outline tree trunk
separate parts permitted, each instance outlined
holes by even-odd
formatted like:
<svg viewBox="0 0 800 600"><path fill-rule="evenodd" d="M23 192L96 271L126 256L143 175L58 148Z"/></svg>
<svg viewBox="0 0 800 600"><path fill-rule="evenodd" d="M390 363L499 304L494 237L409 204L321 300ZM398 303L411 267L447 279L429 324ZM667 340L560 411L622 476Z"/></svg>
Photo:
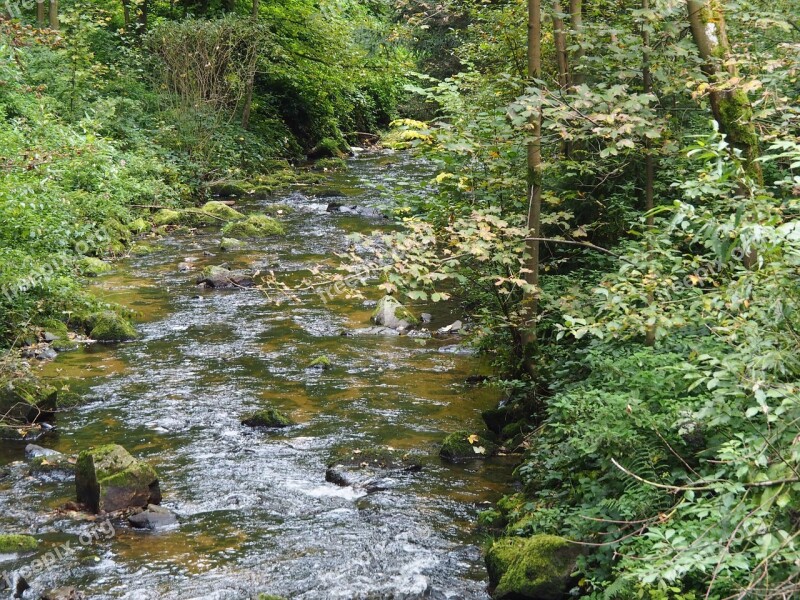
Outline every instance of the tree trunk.
<svg viewBox="0 0 800 600"><path fill-rule="evenodd" d="M560 0L554 0L553 5L553 17L552 15L554 41L559 85L563 91L569 86L568 60L567 51L567 42L564 21L562 15L563 13Z"/></svg>
<svg viewBox="0 0 800 600"><path fill-rule="evenodd" d="M258 19L259 13L259 0L253 0L252 9L252 18L254 19Z"/></svg>
<svg viewBox="0 0 800 600"><path fill-rule="evenodd" d="M731 49L727 34L722 0L687 0L690 27L692 35L703 63L702 69L710 82L709 101L714 119L732 147L740 151L746 174L759 183L764 182L760 164L755 160L759 157L758 138L752 119L753 113L748 96L743 90L724 86L724 77L720 77L719 65L727 63L727 73L732 77L736 77L736 67L730 59Z"/></svg>
<svg viewBox="0 0 800 600"><path fill-rule="evenodd" d="M127 32L130 25L131 21L130 0L122 0L122 4L124 20L124 25Z"/></svg>
<svg viewBox="0 0 800 600"><path fill-rule="evenodd" d="M582 0L570 0L570 13L571 27L575 42L578 46L578 50L573 53L573 72L570 74L572 86L576 86L582 84L584 80L582 73L574 70L574 66L579 64L584 55L584 51L581 46L582 42L583 27Z"/></svg>
<svg viewBox="0 0 800 600"><path fill-rule="evenodd" d="M535 367L530 357L530 345L536 341L536 322L538 309L539 265L540 243L537 238L541 237L542 169L541 140L542 112L541 106L531 118L530 124L532 132L532 138L527 145L528 215L527 220L528 236L527 247L528 261L526 266L528 271L525 275L526 282L536 288L532 291L525 294L523 300L523 307L526 312L523 340L524 364L526 371L535 376ZM533 80L541 80L541 0L528 0L528 29L527 72L531 85L541 85Z"/></svg>
<svg viewBox="0 0 800 600"><path fill-rule="evenodd" d="M51 29L58 30L59 28L58 4L58 0L50 0L49 11L49 25Z"/></svg>
<svg viewBox="0 0 800 600"><path fill-rule="evenodd" d="M143 34L147 31L148 27L149 17L149 0L140 0L139 15L138 14L139 33Z"/></svg>
<svg viewBox="0 0 800 600"><path fill-rule="evenodd" d="M36 9L36 19L38 28L42 28L45 26L47 19L45 7L44 0L37 0Z"/></svg>
<svg viewBox="0 0 800 600"><path fill-rule="evenodd" d="M236 4L235 0L224 0L223 3L223 11L227 13L231 13L235 11L235 4Z"/></svg>
<svg viewBox="0 0 800 600"><path fill-rule="evenodd" d="M654 194L655 166L654 157L652 153L650 140L646 139L645 144L644 193L646 217L646 227L649 233L654 228L654 217L652 213L654 206ZM642 26L643 62L642 73L643 91L647 94L652 93L652 76L650 66L651 53L649 24L645 22ZM646 328L645 345L651 347L655 345L656 333L656 325L651 325ZM642 10L646 12L650 10L650 0L642 0ZM655 299L651 291L648 295L648 303L652 305ZM647 19L646 15L642 18Z"/></svg>

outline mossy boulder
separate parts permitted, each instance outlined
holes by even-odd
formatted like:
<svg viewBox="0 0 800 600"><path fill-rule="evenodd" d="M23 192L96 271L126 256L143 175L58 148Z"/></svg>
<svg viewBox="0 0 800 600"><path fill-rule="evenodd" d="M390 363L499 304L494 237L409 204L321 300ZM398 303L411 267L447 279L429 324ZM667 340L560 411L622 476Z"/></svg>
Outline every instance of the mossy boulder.
<svg viewBox="0 0 800 600"><path fill-rule="evenodd" d="M225 197L240 197L246 194L245 183L227 182L225 183L218 183L209 185L208 188L209 193L214 196Z"/></svg>
<svg viewBox="0 0 800 600"><path fill-rule="evenodd" d="M281 412L273 408L259 410L241 420L243 425L254 427L283 428L291 426L295 424L291 419Z"/></svg>
<svg viewBox="0 0 800 600"><path fill-rule="evenodd" d="M496 453L497 447L493 442L481 436L465 431L459 431L449 435L444 439L439 455L446 460L455 461L486 458Z"/></svg>
<svg viewBox="0 0 800 600"><path fill-rule="evenodd" d="M233 238L223 238L220 242L220 251L227 252L239 250L243 248L245 244L241 241L237 239Z"/></svg>
<svg viewBox="0 0 800 600"><path fill-rule="evenodd" d="M315 358L308 364L308 368L313 368L321 370L329 370L332 366L332 362L326 355L322 355Z"/></svg>
<svg viewBox="0 0 800 600"><path fill-rule="evenodd" d="M113 269L112 265L100 259L93 257L83 257L78 264L81 274L88 277L96 277L112 270Z"/></svg>
<svg viewBox="0 0 800 600"><path fill-rule="evenodd" d="M344 487L350 486L365 489L368 493L387 489L393 486L393 477L404 477L406 473L419 472L422 468L417 457L409 452L388 447L374 446L363 446L361 447L339 447L332 452L328 462L325 477L326 481Z"/></svg>
<svg viewBox="0 0 800 600"><path fill-rule="evenodd" d="M228 221L242 220L246 218L244 215L224 202L218 201L210 201L202 206L201 211L217 218L221 220Z"/></svg>
<svg viewBox="0 0 800 600"><path fill-rule="evenodd" d="M145 233L150 230L150 225L144 218L138 218L128 224L129 229L134 233L139 234Z"/></svg>
<svg viewBox="0 0 800 600"><path fill-rule="evenodd" d="M153 222L156 227L159 227L169 225L178 225L181 221L181 214L179 211L171 209L162 209L153 214Z"/></svg>
<svg viewBox="0 0 800 600"><path fill-rule="evenodd" d="M378 325L395 329L407 328L418 323L419 319L393 296L387 295L382 298L378 303L371 317L372 321Z"/></svg>
<svg viewBox="0 0 800 600"><path fill-rule="evenodd" d="M0 534L0 553L7 554L5 553L27 552L35 550L38 546L38 541L30 535L8 534Z"/></svg>
<svg viewBox="0 0 800 600"><path fill-rule="evenodd" d="M223 227L222 232L224 236L243 238L261 237L266 236L283 234L285 231L281 223L272 218L262 214L252 214L244 220L240 220L229 223Z"/></svg>
<svg viewBox="0 0 800 600"><path fill-rule="evenodd" d="M203 269L202 274L197 281L198 285L202 285L207 288L212 289L247 288L255 285L252 277L241 272L233 271L221 266L208 266Z"/></svg>
<svg viewBox="0 0 800 600"><path fill-rule="evenodd" d="M308 153L308 157L312 159L325 158L342 158L346 155L347 145L343 140L339 140L332 138L324 138Z"/></svg>
<svg viewBox="0 0 800 600"><path fill-rule="evenodd" d="M559 600L565 596L571 586L577 559L580 553L580 547L560 537L549 535L536 535L529 538L512 537L499 539L488 549L485 560L490 582L490 589L495 600L513 599L548 600Z"/></svg>
<svg viewBox="0 0 800 600"><path fill-rule="evenodd" d="M149 504L159 504L161 500L161 493L157 474L154 468L147 463L136 459L121 446L115 444L111 444L85 450L78 455L75 467L75 476L77 501L85 505L93 512L111 512L136 507L145 507Z"/></svg>
<svg viewBox="0 0 800 600"><path fill-rule="evenodd" d="M112 311L106 311L97 315L93 319L93 326L89 334L91 338L97 341L104 342L126 341L136 339L138 334L132 324L127 320L118 314Z"/></svg>

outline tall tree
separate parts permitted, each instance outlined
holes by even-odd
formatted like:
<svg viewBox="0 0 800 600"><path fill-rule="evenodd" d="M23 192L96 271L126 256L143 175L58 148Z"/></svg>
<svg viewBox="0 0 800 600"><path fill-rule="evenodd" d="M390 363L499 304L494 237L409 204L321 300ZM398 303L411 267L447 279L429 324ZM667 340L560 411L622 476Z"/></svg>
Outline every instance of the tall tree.
<svg viewBox="0 0 800 600"><path fill-rule="evenodd" d="M46 16L45 4L45 0L37 0L36 5L36 17L37 25L40 29L45 26L47 17Z"/></svg>
<svg viewBox="0 0 800 600"><path fill-rule="evenodd" d="M531 138L527 145L527 182L528 206L527 227L528 231L527 250L528 258L526 282L534 288L526 292L523 304L527 312L523 344L525 355L525 369L533 375L535 370L532 363L528 357L529 347L536 339L536 324L538 308L539 282L539 263L541 228L542 182L542 163L541 144L542 110L541 104L530 118ZM542 26L541 17L541 0L528 0L527 73L530 85L535 86L540 85L542 68L541 53Z"/></svg>
<svg viewBox="0 0 800 600"><path fill-rule="evenodd" d="M714 119L732 147L740 151L747 174L760 183L763 179L760 165L756 160L759 155L757 134L752 120L753 114L748 95L729 80L737 77L737 69L731 55L731 48L727 33L723 0L687 0L689 24L699 55L703 62L702 69L709 81L709 101Z"/></svg>

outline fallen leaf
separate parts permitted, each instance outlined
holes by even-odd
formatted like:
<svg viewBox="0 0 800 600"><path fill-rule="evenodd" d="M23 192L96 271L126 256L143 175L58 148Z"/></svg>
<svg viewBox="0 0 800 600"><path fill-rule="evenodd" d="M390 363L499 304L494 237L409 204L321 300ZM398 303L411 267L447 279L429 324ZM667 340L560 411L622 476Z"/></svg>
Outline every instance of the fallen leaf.
<svg viewBox="0 0 800 600"><path fill-rule="evenodd" d="M471 444L477 443L476 442L480 439L478 435L474 434L471 434L467 439L467 441Z"/></svg>

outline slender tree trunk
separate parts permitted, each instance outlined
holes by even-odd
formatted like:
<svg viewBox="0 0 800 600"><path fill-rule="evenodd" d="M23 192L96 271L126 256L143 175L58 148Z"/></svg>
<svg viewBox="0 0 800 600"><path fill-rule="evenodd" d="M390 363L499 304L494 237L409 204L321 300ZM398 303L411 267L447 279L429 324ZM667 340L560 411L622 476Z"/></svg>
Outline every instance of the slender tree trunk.
<svg viewBox="0 0 800 600"><path fill-rule="evenodd" d="M58 4L58 0L50 0L49 9L49 25L51 29L58 30L59 28L59 19Z"/></svg>
<svg viewBox="0 0 800 600"><path fill-rule="evenodd" d="M235 4L236 4L235 0L224 0L223 3L223 11L227 13L231 13L235 11Z"/></svg>
<svg viewBox="0 0 800 600"><path fill-rule="evenodd" d="M651 231L654 226L654 216L652 212L654 204L655 163L650 141L646 138L645 145L644 193L647 231ZM645 21L642 25L643 62L642 73L643 91L647 94L652 93L652 77L650 63L651 59L650 36L649 24ZM646 328L645 345L651 347L655 345L656 333L656 325L651 325ZM642 0L642 10L646 12L650 10L650 0ZM651 291L648 295L648 303L652 305L655 300L654 295ZM642 18L647 19L646 15Z"/></svg>
<svg viewBox="0 0 800 600"><path fill-rule="evenodd" d="M254 20L258 19L259 13L259 0L253 0L252 7L252 17Z"/></svg>
<svg viewBox="0 0 800 600"><path fill-rule="evenodd" d="M42 28L45 26L47 19L45 7L44 0L37 0L36 7L36 19L38 28Z"/></svg>
<svg viewBox="0 0 800 600"><path fill-rule="evenodd" d="M130 25L131 21L130 0L122 0L122 4L124 20L124 25L127 32Z"/></svg>
<svg viewBox="0 0 800 600"><path fill-rule="evenodd" d="M760 165L756 160L759 155L758 138L753 122L753 111L747 94L741 89L720 88L720 83L724 83L724 78L720 78L719 65L727 63L727 72L731 77L736 76L736 67L730 59L731 49L727 34L722 0L687 0L689 22L692 35L703 63L702 69L710 82L709 101L713 116L731 146L740 151L746 172L750 177L759 183L764 180Z"/></svg>
<svg viewBox="0 0 800 600"><path fill-rule="evenodd" d="M149 0L140 0L139 13L138 17L139 31L140 34L143 34L147 32L149 21Z"/></svg>
<svg viewBox="0 0 800 600"><path fill-rule="evenodd" d="M571 27L575 42L578 46L578 50L575 51L572 58L573 70L570 75L572 85L575 86L582 84L584 80L583 74L573 68L580 63L584 55L584 51L581 45L583 40L582 36L583 32L582 0L570 0L570 13Z"/></svg>
<svg viewBox="0 0 800 600"><path fill-rule="evenodd" d="M553 32L559 85L563 91L570 85L569 77L567 47L567 41L564 21L562 16L563 12L560 0L554 0L553 5Z"/></svg>
<svg viewBox="0 0 800 600"><path fill-rule="evenodd" d="M539 265L540 243L537 238L541 237L542 171L541 141L542 111L541 106L531 118L532 138L527 146L528 212L527 223L528 232L527 251L528 257L526 282L537 289L526 293L523 302L526 313L526 320L523 337L524 367L531 375L535 375L535 366L529 355L530 345L536 341L536 324L538 308L539 280ZM540 0L528 0L528 28L527 73L532 85L540 85L533 80L541 80L541 47L542 29Z"/></svg>

